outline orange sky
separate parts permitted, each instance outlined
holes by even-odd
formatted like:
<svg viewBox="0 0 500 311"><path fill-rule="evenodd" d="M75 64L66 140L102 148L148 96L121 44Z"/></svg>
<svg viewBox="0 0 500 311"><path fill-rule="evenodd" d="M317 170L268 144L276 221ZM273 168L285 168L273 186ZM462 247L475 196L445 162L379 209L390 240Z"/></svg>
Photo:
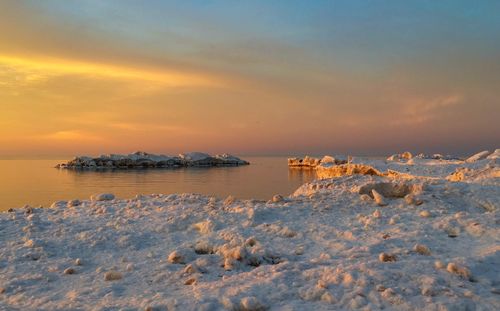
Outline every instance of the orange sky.
<svg viewBox="0 0 500 311"><path fill-rule="evenodd" d="M490 39L500 36L498 25L487 6L472 15L467 5L427 15L411 7L382 5L408 15L405 21L384 16L377 6L358 11L349 5L307 7L294 1L285 9L278 2L267 7L265 3L231 4L215 1L213 8L177 3L175 12L165 4L154 3L138 8L133 1L112 1L64 2L50 1L6 1L0 3L0 12L9 12L0 19L0 157L114 153L142 150L170 154L187 151L228 152L239 154L280 154L331 153L386 154L408 149L412 151L463 153L499 147L500 83L500 47Z"/></svg>

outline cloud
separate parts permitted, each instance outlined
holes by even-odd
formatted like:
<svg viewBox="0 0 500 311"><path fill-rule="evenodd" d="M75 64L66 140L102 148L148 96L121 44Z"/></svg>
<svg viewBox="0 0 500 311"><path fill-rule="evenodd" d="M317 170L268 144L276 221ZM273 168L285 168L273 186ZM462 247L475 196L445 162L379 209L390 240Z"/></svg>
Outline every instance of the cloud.
<svg viewBox="0 0 500 311"><path fill-rule="evenodd" d="M45 140L62 141L101 141L105 140L101 137L88 132L76 130L64 130L58 131L52 133L36 136L36 138Z"/></svg>
<svg viewBox="0 0 500 311"><path fill-rule="evenodd" d="M125 80L132 81L140 81L150 83L164 87L220 87L225 84L220 80L205 74L188 72L161 70L144 69L128 66L108 64L76 60L45 57L24 57L0 54L0 66L14 75L15 79L11 79L10 84L26 84L35 83L55 77L74 75L97 79Z"/></svg>
<svg viewBox="0 0 500 311"><path fill-rule="evenodd" d="M455 106L463 101L463 97L461 95L453 94L446 96L442 96L429 99L413 98L405 101L403 105L404 108L392 123L394 125L413 125L426 123L437 118L448 108Z"/></svg>

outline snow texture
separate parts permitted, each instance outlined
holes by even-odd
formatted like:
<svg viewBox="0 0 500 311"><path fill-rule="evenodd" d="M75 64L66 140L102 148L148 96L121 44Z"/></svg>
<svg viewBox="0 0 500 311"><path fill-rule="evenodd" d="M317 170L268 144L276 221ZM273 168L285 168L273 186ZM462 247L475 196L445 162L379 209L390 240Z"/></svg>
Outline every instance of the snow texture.
<svg viewBox="0 0 500 311"><path fill-rule="evenodd" d="M464 161L420 158L413 163L383 160L360 163L355 157L352 162L376 168L382 175L351 174L318 180L303 185L288 197L276 195L267 202L254 200L222 199L194 194L162 194L140 195L131 199L119 199L107 194L95 195L92 200L73 200L57 202L50 209L22 208L0 214L0 310L351 310L500 310L500 184L498 175L473 173L499 169L495 159L484 159L469 163ZM469 171L457 182L448 177L457 171ZM378 195L384 204L376 203ZM191 159L202 159L191 154Z"/></svg>

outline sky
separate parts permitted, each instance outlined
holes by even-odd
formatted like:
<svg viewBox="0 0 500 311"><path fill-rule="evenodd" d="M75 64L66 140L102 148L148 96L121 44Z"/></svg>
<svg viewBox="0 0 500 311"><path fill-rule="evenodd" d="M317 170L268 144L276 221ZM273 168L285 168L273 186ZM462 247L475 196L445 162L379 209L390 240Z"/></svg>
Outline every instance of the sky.
<svg viewBox="0 0 500 311"><path fill-rule="evenodd" d="M169 154L192 151L215 153L227 152L240 155L280 155L333 154L382 155L405 151L432 153L467 154L479 150L500 148L500 1L472 1L452 0L430 1L366 0L296 1L292 0L216 1L43 0L0 1L0 157L120 153L142 151Z"/></svg>

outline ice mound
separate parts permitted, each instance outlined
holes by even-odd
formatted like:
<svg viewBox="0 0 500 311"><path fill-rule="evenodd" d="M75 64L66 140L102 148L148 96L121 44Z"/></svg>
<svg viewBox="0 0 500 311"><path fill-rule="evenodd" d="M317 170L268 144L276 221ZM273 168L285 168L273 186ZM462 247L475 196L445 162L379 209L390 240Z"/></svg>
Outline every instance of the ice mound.
<svg viewBox="0 0 500 311"><path fill-rule="evenodd" d="M491 152L486 150L481 152L480 152L473 155L466 159L465 162L471 163L474 162L485 159L491 154Z"/></svg>
<svg viewBox="0 0 500 311"><path fill-rule="evenodd" d="M363 164L341 164L339 165L320 165L316 167L316 173L318 178L322 179L335 177L339 177L349 175L353 175L357 174L362 175L373 175L382 176L383 174L372 166Z"/></svg>
<svg viewBox="0 0 500 311"><path fill-rule="evenodd" d="M396 154L392 155L386 159L388 160L386 161L407 161L413 158L413 155L409 152L408 151L401 154Z"/></svg>
<svg viewBox="0 0 500 311"><path fill-rule="evenodd" d="M335 158L331 156L324 156L322 159L306 156L303 158L288 158L288 166L290 167L307 168L314 168L322 164L333 164L335 165L347 163L348 162L343 159Z"/></svg>
<svg viewBox="0 0 500 311"><path fill-rule="evenodd" d="M499 158L500 158L500 149L496 149L494 152L487 156L487 159L491 160L495 160Z"/></svg>
<svg viewBox="0 0 500 311"><path fill-rule="evenodd" d="M500 179L500 167L494 164L488 165L484 167L475 169L466 167L457 168L455 172L446 177L448 181L471 181L475 182L493 180ZM496 181L500 183L500 180L496 180Z"/></svg>
<svg viewBox="0 0 500 311"><path fill-rule="evenodd" d="M111 154L109 155L102 155L96 158L85 156L79 156L68 162L56 166L57 168L76 169L98 169L109 168L113 169L144 168L164 168L183 167L196 166L200 167L215 166L231 166L248 165L248 162L234 156L226 154L212 156L206 153L196 152L187 153L174 157L162 155L157 155L139 151L134 153L126 155Z"/></svg>
<svg viewBox="0 0 500 311"><path fill-rule="evenodd" d="M373 190L380 194L386 198L403 198L408 195L412 194L413 195L422 193L423 188L423 184L418 184L402 182L376 182L374 183L370 183L360 186L359 190L359 194L367 194L373 198Z"/></svg>

